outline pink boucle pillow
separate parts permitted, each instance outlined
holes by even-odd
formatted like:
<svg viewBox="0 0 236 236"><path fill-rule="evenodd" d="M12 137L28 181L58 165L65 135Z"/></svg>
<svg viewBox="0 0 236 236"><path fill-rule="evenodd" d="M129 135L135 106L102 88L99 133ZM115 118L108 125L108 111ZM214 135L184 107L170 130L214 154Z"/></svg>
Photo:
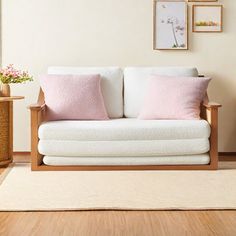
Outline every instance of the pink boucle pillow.
<svg viewBox="0 0 236 236"><path fill-rule="evenodd" d="M200 119L200 105L205 97L207 88L211 78L189 77L181 77L159 76L154 76L150 78L144 100L144 103L138 118L141 119Z"/></svg>
<svg viewBox="0 0 236 236"><path fill-rule="evenodd" d="M46 119L49 120L104 120L109 119L107 113L104 103L103 97L101 92L100 83L101 80L100 75L46 75L40 77L40 84L45 96L45 102L47 107L46 114Z"/></svg>

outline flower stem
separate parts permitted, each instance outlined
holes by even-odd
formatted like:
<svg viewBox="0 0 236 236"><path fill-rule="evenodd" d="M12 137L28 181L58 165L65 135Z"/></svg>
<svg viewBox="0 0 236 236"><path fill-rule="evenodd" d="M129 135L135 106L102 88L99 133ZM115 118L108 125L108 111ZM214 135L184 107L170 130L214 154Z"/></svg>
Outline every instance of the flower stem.
<svg viewBox="0 0 236 236"><path fill-rule="evenodd" d="M179 47L175 33L173 22L171 23L172 29L172 30L175 42L177 48L178 47Z"/></svg>

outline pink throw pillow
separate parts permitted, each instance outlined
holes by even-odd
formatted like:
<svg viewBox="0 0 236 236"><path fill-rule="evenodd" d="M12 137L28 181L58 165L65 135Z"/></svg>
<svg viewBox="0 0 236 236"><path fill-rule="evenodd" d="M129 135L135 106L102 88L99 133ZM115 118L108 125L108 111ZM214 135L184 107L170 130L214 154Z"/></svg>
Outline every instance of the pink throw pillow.
<svg viewBox="0 0 236 236"><path fill-rule="evenodd" d="M46 119L49 120L104 120L109 119L107 113L104 103L103 97L101 91L100 82L101 80L100 75L46 75L40 77L40 84L45 96L45 103L47 107L46 114Z"/></svg>
<svg viewBox="0 0 236 236"><path fill-rule="evenodd" d="M153 76L149 81L146 95L144 99L144 103L138 118L141 119L200 119L200 105L206 95L206 91L211 78L189 77L181 77L159 76Z"/></svg>

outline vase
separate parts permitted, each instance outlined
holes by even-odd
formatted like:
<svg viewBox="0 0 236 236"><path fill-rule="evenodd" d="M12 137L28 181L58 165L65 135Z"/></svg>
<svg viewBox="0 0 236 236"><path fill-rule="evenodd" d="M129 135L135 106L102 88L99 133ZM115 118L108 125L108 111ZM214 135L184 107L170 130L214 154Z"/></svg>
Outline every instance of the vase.
<svg viewBox="0 0 236 236"><path fill-rule="evenodd" d="M8 84L2 84L1 87L1 94L0 95L3 97L10 97L10 85Z"/></svg>

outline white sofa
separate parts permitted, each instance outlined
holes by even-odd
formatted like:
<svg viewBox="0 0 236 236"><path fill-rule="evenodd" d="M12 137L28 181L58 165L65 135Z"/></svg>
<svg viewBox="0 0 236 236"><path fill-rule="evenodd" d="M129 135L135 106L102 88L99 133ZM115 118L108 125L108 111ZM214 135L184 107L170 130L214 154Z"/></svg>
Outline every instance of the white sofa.
<svg viewBox="0 0 236 236"><path fill-rule="evenodd" d="M202 115L206 119L196 120L141 120L137 119L140 110L148 79L150 74L154 74L174 76L198 76L198 72L196 68L175 67L128 67L123 69L115 67L100 67L96 68L90 67L86 68L76 67L51 67L47 70L49 74L86 74L97 73L102 76L101 85L105 103L110 120L102 121L68 121L70 120L59 121L43 122L43 115L46 110L42 90L39 97L38 104L31 106L32 130L32 170L72 170L95 169L217 169L217 108L221 105L215 104L205 104L205 114Z"/></svg>

